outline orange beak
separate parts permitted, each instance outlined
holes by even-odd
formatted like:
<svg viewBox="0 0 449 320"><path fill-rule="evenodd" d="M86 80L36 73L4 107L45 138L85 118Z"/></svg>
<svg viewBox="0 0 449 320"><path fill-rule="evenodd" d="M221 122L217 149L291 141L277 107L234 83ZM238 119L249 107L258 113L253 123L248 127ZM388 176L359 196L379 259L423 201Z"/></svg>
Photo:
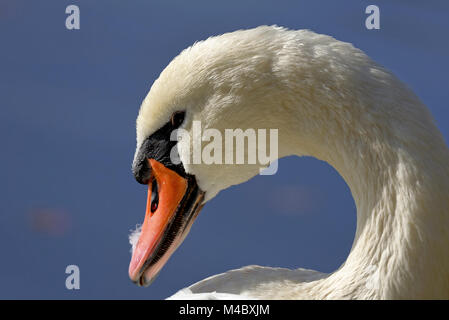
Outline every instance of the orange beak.
<svg viewBox="0 0 449 320"><path fill-rule="evenodd" d="M195 180L192 176L181 177L178 173L166 167L161 163L153 159L148 160L153 175L148 185L148 193L145 217L140 236L133 253L129 267L129 276L131 280L139 285L146 286L151 283L176 249L181 244L188 232L194 220L202 207L201 203L205 194L197 188Z"/></svg>

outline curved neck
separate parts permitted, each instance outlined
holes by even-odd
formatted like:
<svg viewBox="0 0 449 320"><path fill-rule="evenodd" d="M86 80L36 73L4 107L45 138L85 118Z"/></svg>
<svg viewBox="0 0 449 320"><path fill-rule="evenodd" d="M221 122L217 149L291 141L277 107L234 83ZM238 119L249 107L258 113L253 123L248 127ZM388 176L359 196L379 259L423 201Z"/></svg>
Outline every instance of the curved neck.
<svg viewBox="0 0 449 320"><path fill-rule="evenodd" d="M333 135L318 135L314 132L310 150L304 142L304 134L295 144L302 147L295 152L300 155L307 154L329 163L339 172L349 186L357 207L357 227L354 242L350 253L345 263L337 271L326 278L314 282L304 283L295 289L298 295L313 298L436 298L449 297L449 258L446 251L449 246L449 232L447 224L449 220L449 201L447 196L449 189L448 150L441 136L431 120L422 118L422 128L416 128L414 123L389 122L390 127L383 123L379 130L374 130L361 121L361 126L350 131L341 128L341 123L324 123ZM424 110L425 106L417 105L417 108Z"/></svg>

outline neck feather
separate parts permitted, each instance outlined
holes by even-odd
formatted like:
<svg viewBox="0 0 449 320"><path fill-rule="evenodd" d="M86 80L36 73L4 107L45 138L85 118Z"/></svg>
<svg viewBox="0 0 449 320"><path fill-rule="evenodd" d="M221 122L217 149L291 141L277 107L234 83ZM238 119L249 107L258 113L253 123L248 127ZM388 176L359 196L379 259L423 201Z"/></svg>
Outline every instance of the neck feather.
<svg viewBox="0 0 449 320"><path fill-rule="evenodd" d="M447 223L449 219L449 171L447 165L449 161L449 153L442 137L424 106L415 98L399 111L410 113L405 117L388 119L368 114L353 122L350 130L345 127L345 121L334 117L324 124L332 134L320 135L313 131L310 149L302 147L297 153L311 155L329 163L341 174L349 186L357 206L357 229L352 249L344 265L329 277L313 282L305 283L295 289L297 295L314 298L449 298L449 257L446 252L449 245L449 232ZM303 135L296 145L306 145ZM412 120L410 112L419 118Z"/></svg>

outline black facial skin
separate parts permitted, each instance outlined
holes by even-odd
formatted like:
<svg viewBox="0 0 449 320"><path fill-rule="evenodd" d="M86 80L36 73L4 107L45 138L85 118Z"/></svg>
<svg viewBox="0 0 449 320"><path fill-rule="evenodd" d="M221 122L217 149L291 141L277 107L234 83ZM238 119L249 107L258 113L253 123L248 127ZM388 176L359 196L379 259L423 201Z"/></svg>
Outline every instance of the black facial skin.
<svg viewBox="0 0 449 320"><path fill-rule="evenodd" d="M181 125L185 116L185 111L178 111L173 114L171 119L162 127L152 134L152 135L145 139L140 148L132 167L133 174L138 183L147 185L151 176L151 169L148 163L148 159L153 159L161 163L166 167L174 171L183 177L187 177L182 163L177 164L173 164L170 158L170 152L176 145L178 141L170 141L170 134Z"/></svg>

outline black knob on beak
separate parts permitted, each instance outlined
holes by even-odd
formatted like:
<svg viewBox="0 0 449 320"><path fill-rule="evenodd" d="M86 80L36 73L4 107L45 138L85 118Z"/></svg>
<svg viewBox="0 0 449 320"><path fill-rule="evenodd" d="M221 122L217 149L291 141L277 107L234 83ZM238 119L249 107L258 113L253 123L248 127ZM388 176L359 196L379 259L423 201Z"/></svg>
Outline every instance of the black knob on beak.
<svg viewBox="0 0 449 320"><path fill-rule="evenodd" d="M170 133L173 128L172 122L169 122L144 140L139 148L134 160L132 167L132 171L135 178L140 184L148 185L152 174L152 169L149 163L149 159L153 159L161 163L166 167L174 171L184 178L186 175L184 168L181 162L177 162L173 163L171 158L172 154L172 149L176 147L177 141L170 141ZM173 119L176 125L179 125L180 118Z"/></svg>
<svg viewBox="0 0 449 320"><path fill-rule="evenodd" d="M149 183L151 176L151 168L146 157L142 156L143 157L138 157L134 163L132 168L133 174L135 178L138 183L146 185Z"/></svg>

